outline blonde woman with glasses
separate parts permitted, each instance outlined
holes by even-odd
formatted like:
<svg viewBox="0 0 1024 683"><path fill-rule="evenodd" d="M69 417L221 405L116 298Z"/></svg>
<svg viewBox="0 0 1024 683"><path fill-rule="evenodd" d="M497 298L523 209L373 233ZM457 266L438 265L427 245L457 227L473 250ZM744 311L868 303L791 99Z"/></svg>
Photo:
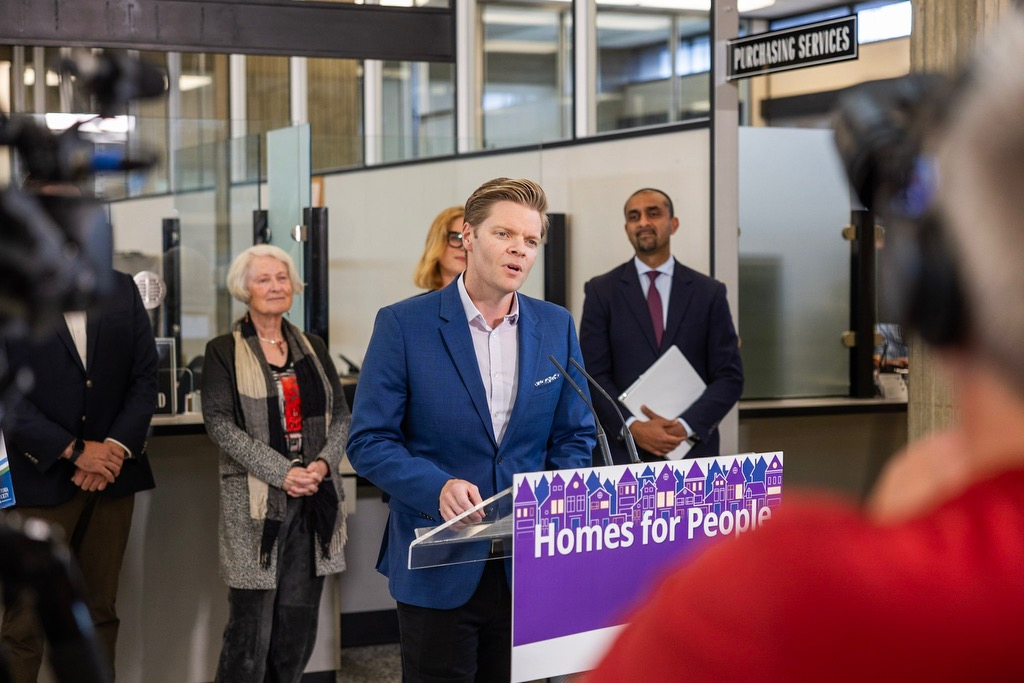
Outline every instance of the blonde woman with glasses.
<svg viewBox="0 0 1024 683"><path fill-rule="evenodd" d="M429 291L441 289L449 284L466 269L466 254L462 244L462 236L464 217L464 206L454 206L442 210L435 218L429 230L426 238L424 251L415 270L414 279L416 286Z"/></svg>

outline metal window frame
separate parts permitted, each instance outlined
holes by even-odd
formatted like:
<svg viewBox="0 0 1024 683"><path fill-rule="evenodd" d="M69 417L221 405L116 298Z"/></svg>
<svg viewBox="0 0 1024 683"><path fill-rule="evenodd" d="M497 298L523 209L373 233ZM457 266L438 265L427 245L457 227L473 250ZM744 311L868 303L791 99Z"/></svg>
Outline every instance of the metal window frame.
<svg viewBox="0 0 1024 683"><path fill-rule="evenodd" d="M405 8L306 1L256 0L111 0L101 3L78 0L0 0L0 43L18 45L105 47L163 51L236 53L338 58L452 62L455 58L454 13L452 8Z"/></svg>

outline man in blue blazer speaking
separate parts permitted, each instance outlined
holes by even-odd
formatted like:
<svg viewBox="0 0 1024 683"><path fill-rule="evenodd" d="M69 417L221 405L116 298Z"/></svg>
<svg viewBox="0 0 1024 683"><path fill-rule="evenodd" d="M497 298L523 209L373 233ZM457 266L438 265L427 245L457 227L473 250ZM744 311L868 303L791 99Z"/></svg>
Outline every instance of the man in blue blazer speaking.
<svg viewBox="0 0 1024 683"><path fill-rule="evenodd" d="M518 293L533 266L546 231L547 200L542 189L530 180L499 178L481 185L466 202L463 233L467 270L446 288L383 308L378 313L356 392L347 455L357 472L390 495L390 515L376 568L388 577L391 593L398 603L404 681L507 681L510 677L511 637L510 564L488 561L414 570L408 569L408 549L418 527L431 527L453 518L512 484L514 473L589 466L596 427L587 407L548 358L552 355L565 368L570 357L582 362L573 319L565 309Z"/></svg>
<svg viewBox="0 0 1024 683"><path fill-rule="evenodd" d="M580 330L581 344L589 372L613 398L620 395L667 350L675 344L707 386L704 392L691 406L678 415L659 415L645 406L645 415L627 418L629 427L643 460L656 460L675 450L686 439L694 444L685 457L720 456L717 425L742 395L743 373L737 337L726 297L726 285L682 265L672 257L670 241L680 225L670 197L659 189L645 188L632 193L624 206L625 232L635 252L634 258L585 284L585 297ZM608 427L619 423L613 407L600 400L594 406L610 435L618 431ZM613 459L618 463L629 462L623 440L609 438ZM621 412L630 415L624 405Z"/></svg>

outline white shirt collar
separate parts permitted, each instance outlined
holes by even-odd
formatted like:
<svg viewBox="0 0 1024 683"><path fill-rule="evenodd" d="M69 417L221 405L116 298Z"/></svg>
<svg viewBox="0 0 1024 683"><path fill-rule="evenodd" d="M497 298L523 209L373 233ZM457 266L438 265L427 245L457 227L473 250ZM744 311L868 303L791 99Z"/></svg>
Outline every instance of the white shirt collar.
<svg viewBox="0 0 1024 683"><path fill-rule="evenodd" d="M465 273L459 275L457 281L457 285L461 301L468 321L472 323L477 317L486 327L490 328L487 322L477 308L470 297L464 283L464 279ZM513 299L510 312L504 316L504 320L511 325L517 325L519 313L519 308L517 292L513 292Z"/></svg>
<svg viewBox="0 0 1024 683"><path fill-rule="evenodd" d="M656 270L660 273L666 275L671 279L674 273L674 269L675 259L671 257L668 259L656 269L651 268L636 256L635 255L634 260L635 267L637 268L638 275L642 276L649 271Z"/></svg>

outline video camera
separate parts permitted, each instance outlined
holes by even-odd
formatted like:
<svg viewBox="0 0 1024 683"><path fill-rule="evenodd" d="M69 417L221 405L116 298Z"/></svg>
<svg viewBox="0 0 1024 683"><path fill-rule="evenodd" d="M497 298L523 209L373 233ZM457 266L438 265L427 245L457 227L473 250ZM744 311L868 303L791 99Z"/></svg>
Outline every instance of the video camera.
<svg viewBox="0 0 1024 683"><path fill-rule="evenodd" d="M53 333L63 311L88 309L102 299L112 283L112 230L100 201L84 194L76 184L98 173L148 168L156 158L133 159L121 152L100 151L80 130L81 123L55 134L29 116L0 116L0 144L14 149L27 175L21 187L12 184L0 190L0 419L12 385L22 384L18 368L10 367L5 352L7 342L37 339ZM40 520L25 520L23 528L9 524L11 517L0 519L0 585L8 609L20 593L29 593L49 644L49 660L58 680L80 683L105 683L113 679L97 648L89 612L82 596L81 581L66 545L51 536L52 530ZM60 64L60 72L86 91L96 102L100 117L107 117L132 99L159 96L167 89L163 71L119 52L77 50ZM10 679L0 653L0 683Z"/></svg>
<svg viewBox="0 0 1024 683"><path fill-rule="evenodd" d="M937 169L927 147L931 136L938 132L961 91L963 76L955 78L933 74L921 74L873 82L852 87L841 96L833 116L834 140L851 186L864 206L875 214L885 229L885 249L879 256L879 320L897 322L935 346L952 345L963 341L967 313L953 250L937 206Z"/></svg>
<svg viewBox="0 0 1024 683"><path fill-rule="evenodd" d="M30 116L0 114L0 144L14 149L26 175L23 187L12 184L0 191L0 339L8 340L29 336L38 338L50 332L63 310L85 310L100 300L109 287L112 256L112 233L100 201L82 194L76 185L98 173L146 169L156 161L155 157L129 158L122 150L102 151L80 131L81 122L56 134ZM59 64L59 72L92 97L99 111L98 117L110 117L131 100L162 95L166 90L166 76L162 70L119 52L77 49Z"/></svg>

